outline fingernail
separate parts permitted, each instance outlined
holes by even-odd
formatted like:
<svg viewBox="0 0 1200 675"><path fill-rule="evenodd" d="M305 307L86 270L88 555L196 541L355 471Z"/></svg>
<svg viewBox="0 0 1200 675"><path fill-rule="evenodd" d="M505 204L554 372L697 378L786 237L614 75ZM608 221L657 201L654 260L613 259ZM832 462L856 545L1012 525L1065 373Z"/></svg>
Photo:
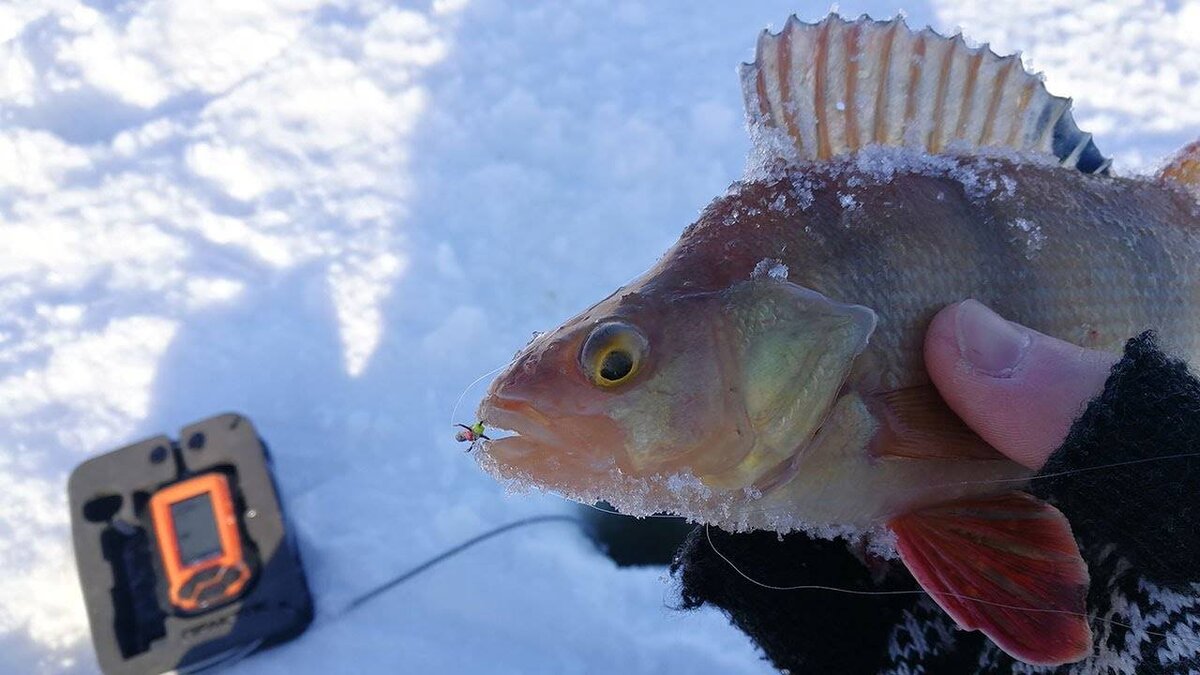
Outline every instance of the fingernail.
<svg viewBox="0 0 1200 675"><path fill-rule="evenodd" d="M1004 319L984 305L974 300L966 300L959 304L955 318L958 347L963 358L976 370L995 377L1009 377L1024 357L1032 341L1028 331Z"/></svg>

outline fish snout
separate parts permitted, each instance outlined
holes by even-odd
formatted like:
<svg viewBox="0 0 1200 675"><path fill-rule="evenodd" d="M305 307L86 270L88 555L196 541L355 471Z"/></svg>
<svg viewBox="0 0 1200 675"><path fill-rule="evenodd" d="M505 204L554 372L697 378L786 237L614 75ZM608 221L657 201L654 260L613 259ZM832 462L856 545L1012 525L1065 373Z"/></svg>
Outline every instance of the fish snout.
<svg viewBox="0 0 1200 675"><path fill-rule="evenodd" d="M568 415L564 417L547 415L526 401L502 396L488 396L479 409L479 419L487 426L490 439L481 445L481 451L506 477L529 481L545 488L572 494L583 494L591 491L622 463L624 436L612 421L602 417Z"/></svg>

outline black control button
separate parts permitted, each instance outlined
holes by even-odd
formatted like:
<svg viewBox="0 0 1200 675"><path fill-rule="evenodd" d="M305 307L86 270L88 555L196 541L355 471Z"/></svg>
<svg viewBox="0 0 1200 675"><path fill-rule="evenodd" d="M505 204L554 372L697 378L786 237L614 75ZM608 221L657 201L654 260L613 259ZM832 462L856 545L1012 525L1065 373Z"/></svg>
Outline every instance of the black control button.
<svg viewBox="0 0 1200 675"><path fill-rule="evenodd" d="M222 583L217 583L207 587L202 591L200 593L197 599L200 603L204 603L211 602L220 598L225 591L226 585Z"/></svg>
<svg viewBox="0 0 1200 675"><path fill-rule="evenodd" d="M218 567L210 567L199 572L194 575L189 582L202 583L206 582L217 577L222 568Z"/></svg>
<svg viewBox="0 0 1200 675"><path fill-rule="evenodd" d="M231 585L239 579L239 569L235 567L231 567L226 569L220 581L221 585L227 586Z"/></svg>
<svg viewBox="0 0 1200 675"><path fill-rule="evenodd" d="M179 592L180 598L189 599L193 597L196 591L198 585L198 581L194 575L192 578L183 585Z"/></svg>

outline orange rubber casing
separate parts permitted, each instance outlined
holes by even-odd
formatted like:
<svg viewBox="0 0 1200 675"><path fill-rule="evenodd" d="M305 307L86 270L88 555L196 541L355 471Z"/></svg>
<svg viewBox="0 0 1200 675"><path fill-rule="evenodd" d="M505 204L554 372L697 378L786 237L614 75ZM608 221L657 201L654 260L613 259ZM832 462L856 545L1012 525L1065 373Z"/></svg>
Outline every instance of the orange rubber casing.
<svg viewBox="0 0 1200 675"><path fill-rule="evenodd" d="M245 559L239 528L228 480L222 473L208 473L173 484L154 493L149 504L159 551L167 577L169 602L178 609L188 612L200 611L236 598L245 587L251 576L250 568ZM182 502L206 494L211 504L220 546L220 552L189 565L183 563L172 507ZM188 585L191 580L216 568L216 572L202 583ZM220 593L205 593L207 589L224 584Z"/></svg>

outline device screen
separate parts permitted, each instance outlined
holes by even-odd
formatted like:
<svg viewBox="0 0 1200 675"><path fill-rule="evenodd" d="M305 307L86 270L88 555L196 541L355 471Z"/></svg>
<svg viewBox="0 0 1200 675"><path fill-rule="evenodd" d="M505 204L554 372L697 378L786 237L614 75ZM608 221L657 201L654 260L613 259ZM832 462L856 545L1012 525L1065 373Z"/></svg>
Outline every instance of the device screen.
<svg viewBox="0 0 1200 675"><path fill-rule="evenodd" d="M211 499L208 492L171 504L171 516L175 526L175 531L182 565L189 566L221 554L222 547Z"/></svg>

